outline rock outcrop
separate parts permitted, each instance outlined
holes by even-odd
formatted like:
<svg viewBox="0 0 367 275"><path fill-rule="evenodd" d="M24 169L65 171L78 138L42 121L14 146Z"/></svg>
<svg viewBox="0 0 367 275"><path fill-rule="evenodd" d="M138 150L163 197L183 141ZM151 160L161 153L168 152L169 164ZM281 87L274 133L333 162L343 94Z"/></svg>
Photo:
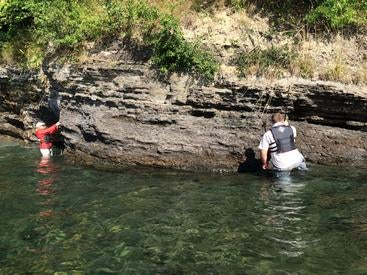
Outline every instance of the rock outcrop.
<svg viewBox="0 0 367 275"><path fill-rule="evenodd" d="M247 82L232 81L224 79L212 85L203 85L188 76L173 75L169 78L162 80L146 62L137 59L127 51L114 49L96 54L87 63L76 65L53 65L48 68L49 85L47 94L51 95L53 105L43 99L44 112L54 106L51 111L56 118L60 107L60 118L69 156L96 164L111 166L142 165L204 171L233 171L237 169L239 155L243 152L244 147L256 148L265 128L270 126L267 114L280 110L288 111L292 124L298 128L297 144L309 161L326 164L356 164L367 163L367 92L359 87L345 86L333 83L298 80L279 81L271 85L252 84ZM1 119L0 132L7 134L4 130L4 123L11 123L8 116ZM1 111L11 113L11 108L6 104L1 103ZM39 96L39 90L35 89L34 94ZM13 89L10 85L7 89Z"/></svg>
<svg viewBox="0 0 367 275"><path fill-rule="evenodd" d="M41 74L37 71L32 71L10 68L0 68L0 135L6 135L21 139L28 141L36 141L34 134L34 128L37 120L42 120L49 124L56 122L59 118L59 109L58 111L59 101L58 92L53 89L48 89L52 86L48 83L49 81L45 75Z"/></svg>
<svg viewBox="0 0 367 275"><path fill-rule="evenodd" d="M34 119L39 116L39 102L41 101L43 93L42 85L38 77L38 72L0 68L0 134L7 135L22 139L31 139L32 137L31 131L34 126Z"/></svg>

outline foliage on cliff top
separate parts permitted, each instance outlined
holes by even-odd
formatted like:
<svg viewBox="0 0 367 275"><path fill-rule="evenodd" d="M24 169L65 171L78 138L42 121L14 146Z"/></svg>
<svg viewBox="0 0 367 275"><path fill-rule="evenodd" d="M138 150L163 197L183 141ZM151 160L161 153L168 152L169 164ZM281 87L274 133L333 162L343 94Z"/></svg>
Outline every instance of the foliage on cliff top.
<svg viewBox="0 0 367 275"><path fill-rule="evenodd" d="M249 10L254 7L257 12L265 13L277 24L284 28L291 28L300 24L306 24L315 30L338 30L348 26L358 27L367 25L367 1L363 0L224 0L217 1L209 0L106 0L0 0L0 62L5 63L15 62L24 64L28 67L38 67L44 58L45 53L59 49L74 51L89 41L102 41L107 37L113 37L131 39L150 49L152 53L152 62L156 64L162 72L178 71L191 72L202 75L206 78L212 78L217 70L218 66L212 55L207 51L203 50L199 43L188 42L182 33L179 22L184 14L191 11L215 11L220 7ZM246 70L252 66L247 57L244 61ZM256 57L268 56L260 54Z"/></svg>
<svg viewBox="0 0 367 275"><path fill-rule="evenodd" d="M252 51L240 54L237 63L238 69L240 76L244 77L253 69L256 75L264 75L270 69L276 70L273 73L277 76L277 75L281 75L281 70L285 70L289 68L290 64L294 61L297 56L296 53L287 46L277 47L273 46L267 49L254 48Z"/></svg>
<svg viewBox="0 0 367 275"><path fill-rule="evenodd" d="M57 49L75 49L87 41L103 40L104 36L121 37L128 39L133 39L144 45L153 49L152 61L159 66L163 72L176 71L192 72L212 79L217 69L216 62L210 53L202 49L199 45L190 43L184 39L178 20L171 15L162 11L147 1L129 0L49 0L45 1L39 0L3 0L0 4L0 42L3 62L14 60L25 63L29 67L36 67L40 65L45 52Z"/></svg>
<svg viewBox="0 0 367 275"><path fill-rule="evenodd" d="M313 8L310 13L306 15L306 21L310 23L317 24L325 24L329 25L332 29L336 29L341 28L349 25L356 26L367 25L367 1L363 0L320 0L315 3L319 4Z"/></svg>
<svg viewBox="0 0 367 275"><path fill-rule="evenodd" d="M278 25L286 28L294 23L300 23L307 24L317 30L338 30L345 27L351 26L358 27L367 25L367 0L223 0L219 1L213 0L194 0L195 7L201 9L215 9L221 6L230 7L236 10L253 6L259 11L271 16Z"/></svg>

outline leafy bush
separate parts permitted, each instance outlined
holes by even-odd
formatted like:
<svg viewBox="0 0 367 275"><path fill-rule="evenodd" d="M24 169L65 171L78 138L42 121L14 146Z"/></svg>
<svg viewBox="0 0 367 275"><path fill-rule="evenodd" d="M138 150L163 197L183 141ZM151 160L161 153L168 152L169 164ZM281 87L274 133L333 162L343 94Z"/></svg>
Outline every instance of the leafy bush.
<svg viewBox="0 0 367 275"><path fill-rule="evenodd" d="M45 1L37 0L5 0L0 5L0 46L9 43L13 45L13 55L17 57L14 61L23 63L27 66L38 66L43 57L44 53L49 47L54 48L64 47L65 48L75 48L83 41L96 38L107 29L107 25L103 26L103 12L93 13L96 9L98 2L91 1L63 0L58 1L54 0Z"/></svg>
<svg viewBox="0 0 367 275"><path fill-rule="evenodd" d="M17 34L18 30L23 29L29 27L33 25L34 17L28 3L24 3L21 1L0 1L0 41L8 40L13 36Z"/></svg>
<svg viewBox="0 0 367 275"><path fill-rule="evenodd" d="M256 48L252 51L240 54L237 63L238 70L241 76L246 76L251 68L251 67L255 67L257 74L263 74L270 68L284 69L288 69L291 63L296 57L296 53L290 50L288 46L278 47L272 47L265 49Z"/></svg>
<svg viewBox="0 0 367 275"><path fill-rule="evenodd" d="M320 1L319 5L306 16L306 20L310 23L317 24L325 24L329 26L334 29L341 28L348 25L358 25L367 23L367 1L363 0L324 0Z"/></svg>
<svg viewBox="0 0 367 275"><path fill-rule="evenodd" d="M194 0L193 7L197 9L215 10L219 2L223 6L232 8L236 10L251 6L256 6L258 12L266 14L272 18L272 21L276 23L277 27L282 29L287 28L293 28L295 25L306 24L317 27L322 31L326 27L336 30L351 25L358 26L367 24L367 0L225 0L221 1L207 0Z"/></svg>
<svg viewBox="0 0 367 275"><path fill-rule="evenodd" d="M121 37L131 39L153 48L153 61L164 72L174 71L191 72L201 74L206 78L213 78L218 67L212 56L197 45L186 41L183 35L177 19L171 16L161 12L147 1L131 0L26 0L5 0L0 2L0 46L4 55L2 61L9 62L10 57L16 57L15 62L21 62L30 68L39 66L46 51L58 49L76 49L87 41L95 41L106 36Z"/></svg>
<svg viewBox="0 0 367 275"><path fill-rule="evenodd" d="M264 11L273 15L273 20L284 27L289 23L305 23L315 26L322 30L326 27L336 30L344 27L350 25L358 26L367 23L367 1L363 0L284 0L254 0L250 1L246 1L245 4L256 4L259 11ZM237 3L240 0L236 0Z"/></svg>
<svg viewBox="0 0 367 275"><path fill-rule="evenodd" d="M161 30L153 41L153 62L160 67L162 72L166 73L170 71L176 71L187 72L192 71L203 76L206 79L212 79L218 68L218 66L213 57L207 52L200 49L198 45L187 42L184 38L181 30L178 21L171 17L162 18L162 28Z"/></svg>

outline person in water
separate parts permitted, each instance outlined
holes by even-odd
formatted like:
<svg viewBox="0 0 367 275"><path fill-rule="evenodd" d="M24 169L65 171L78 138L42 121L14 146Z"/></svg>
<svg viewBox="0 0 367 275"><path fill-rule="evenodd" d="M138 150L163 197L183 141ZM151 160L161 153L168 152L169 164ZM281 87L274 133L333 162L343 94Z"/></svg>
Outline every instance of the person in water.
<svg viewBox="0 0 367 275"><path fill-rule="evenodd" d="M60 126L60 123L58 122L55 124L49 127L48 128L44 122L38 122L36 125L36 129L35 134L38 139L40 142L40 151L43 157L48 157L52 156L52 150L53 144L51 140L51 135L55 134L58 130Z"/></svg>
<svg viewBox="0 0 367 275"><path fill-rule="evenodd" d="M273 170L282 171L290 171L295 168L306 170L307 168L304 157L298 150L295 145L296 128L290 125L286 118L286 114L278 112L272 116L272 120L273 124L271 129L264 134L260 142L259 147L261 155L262 168L265 170L270 168L269 163L271 162ZM269 162L269 152L271 157Z"/></svg>
<svg viewBox="0 0 367 275"><path fill-rule="evenodd" d="M246 157L245 161L239 163L238 172L241 173L255 173L259 171L261 171L261 161L255 158L256 155L253 149L251 148L247 148L246 150L245 148L244 156Z"/></svg>

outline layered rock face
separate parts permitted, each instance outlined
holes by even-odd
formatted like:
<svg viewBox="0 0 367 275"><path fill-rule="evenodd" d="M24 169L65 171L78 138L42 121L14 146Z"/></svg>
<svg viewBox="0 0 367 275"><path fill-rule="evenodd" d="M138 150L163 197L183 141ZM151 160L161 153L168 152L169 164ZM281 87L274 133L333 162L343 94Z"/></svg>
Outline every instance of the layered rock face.
<svg viewBox="0 0 367 275"><path fill-rule="evenodd" d="M14 137L24 139L32 139L32 129L34 126L34 119L39 116L39 102L41 101L43 93L42 85L38 77L38 72L33 72L0 68L0 134L13 136Z"/></svg>
<svg viewBox="0 0 367 275"><path fill-rule="evenodd" d="M299 81L285 81L266 86L222 80L210 86L202 85L190 77L173 75L167 80L163 81L143 62L139 62L126 52L116 51L97 54L93 59L83 65L56 67L50 69L53 79L62 86L57 88L62 99L60 116L69 153L84 160L110 165L129 165L134 164L193 170L234 171L238 167L238 156L242 154L244 148L252 147L256 150L261 136L270 126L269 116L272 112L283 110L288 112L293 124L298 129L297 144L308 160L319 163L330 164L346 164L366 162L367 158L367 94L362 90L323 82Z"/></svg>
<svg viewBox="0 0 367 275"><path fill-rule="evenodd" d="M48 89L52 86L58 86L48 84L47 76L37 71L28 71L10 68L0 68L0 135L6 135L21 139L28 141L36 141L34 134L34 128L37 121L42 120L48 124L55 123L59 118L59 101L58 92L54 89Z"/></svg>
<svg viewBox="0 0 367 275"><path fill-rule="evenodd" d="M48 85L47 92L41 103L42 108L38 115L56 118L60 115L68 155L76 159L105 166L143 165L201 171L233 171L237 169L239 157L245 148L257 148L261 135L271 126L269 118L271 113L281 110L288 112L292 123L298 130L296 141L300 150L309 161L326 164L367 164L367 93L359 87L340 86L332 83L295 80L279 81L270 85L264 85L223 79L212 85L204 85L187 76L173 75L169 78L161 79L145 61L137 58L130 52L117 48L113 50L96 54L87 62L77 65L53 65L47 68ZM11 108L2 102L2 111L10 112ZM39 95L39 87L31 93ZM0 124L0 131L4 132L4 124ZM1 119L9 124L9 118ZM11 87L6 89L15 90Z"/></svg>

